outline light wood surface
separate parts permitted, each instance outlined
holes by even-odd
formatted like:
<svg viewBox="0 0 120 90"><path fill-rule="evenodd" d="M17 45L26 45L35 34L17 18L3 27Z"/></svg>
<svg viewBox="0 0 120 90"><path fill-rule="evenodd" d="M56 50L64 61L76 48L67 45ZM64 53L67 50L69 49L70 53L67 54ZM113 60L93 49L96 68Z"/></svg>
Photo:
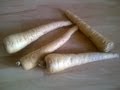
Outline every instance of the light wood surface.
<svg viewBox="0 0 120 90"><path fill-rule="evenodd" d="M120 1L118 0L0 0L0 90L51 90L55 89L59 90L63 89L64 90L70 89L68 90L120 90L120 58L116 59L111 59L103 61L95 62L82 65L77 67L71 68L65 71L55 74L50 74L45 70L38 67L32 70L28 71L23 70L21 67L16 67L15 62L19 60L19 58L28 53L35 50L57 38L61 36L69 27L59 28L59 29L49 33L42 37L38 40L35 42L31 44L21 51L17 53L12 55L8 55L5 50L2 42L4 38L8 35L15 33L24 31L38 26L44 24L55 21L62 20L67 20L61 11L59 11L59 8L64 9L68 9L75 13L89 24L96 30L115 42L115 47L113 51L111 52L115 52L120 53ZM94 45L80 32L76 32L67 43L57 50L54 52L65 53L73 53L92 52L97 51Z"/></svg>

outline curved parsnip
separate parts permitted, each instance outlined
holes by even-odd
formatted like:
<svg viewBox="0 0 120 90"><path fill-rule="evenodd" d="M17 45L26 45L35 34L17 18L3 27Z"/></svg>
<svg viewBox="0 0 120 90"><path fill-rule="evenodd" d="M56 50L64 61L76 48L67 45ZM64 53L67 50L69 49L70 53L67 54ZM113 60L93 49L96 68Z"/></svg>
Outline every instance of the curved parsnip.
<svg viewBox="0 0 120 90"><path fill-rule="evenodd" d="M61 27L71 25L71 22L69 21L56 21L58 22L54 22L44 25L40 26L36 28L34 28L30 30L23 32L15 34L9 36L4 39L4 42L7 52L11 54L11 53L15 53L19 51L28 45L36 40L40 37L49 32Z"/></svg>
<svg viewBox="0 0 120 90"><path fill-rule="evenodd" d="M60 37L54 41L52 41L52 42L48 44L33 52L28 54L20 59L20 61L22 65L25 70L29 70L35 67L38 63L39 60L39 64L41 64L41 67L43 65L44 61L43 60L44 56L48 54L49 53L53 52L54 51L60 47L69 40L71 36L78 28L75 26L73 27Z"/></svg>
<svg viewBox="0 0 120 90"><path fill-rule="evenodd" d="M120 56L118 54L108 53L99 53L95 52L97 53L88 53L74 54L58 54L52 53L54 54L48 54L45 58L46 63L47 67L47 68L51 73L55 73L71 67L87 63L95 61L97 61L101 60L115 58Z"/></svg>
<svg viewBox="0 0 120 90"><path fill-rule="evenodd" d="M78 26L79 30L87 36L96 46L99 50L104 52L108 52L114 47L114 43L113 42L109 40L98 32L96 31L87 24L86 22L79 18L79 17L68 10L66 10L62 12L64 12L64 13L68 18L69 19Z"/></svg>

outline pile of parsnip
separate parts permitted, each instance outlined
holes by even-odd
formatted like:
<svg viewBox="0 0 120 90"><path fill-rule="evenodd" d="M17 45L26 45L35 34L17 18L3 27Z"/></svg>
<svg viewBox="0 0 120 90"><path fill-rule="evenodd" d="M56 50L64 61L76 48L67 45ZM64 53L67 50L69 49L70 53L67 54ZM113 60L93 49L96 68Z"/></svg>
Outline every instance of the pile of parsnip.
<svg viewBox="0 0 120 90"><path fill-rule="evenodd" d="M109 40L98 32L91 28L91 26L90 26L76 15L71 12L72 11L66 10L62 10L64 14L68 19L68 21L60 21L52 22L48 24L40 26L30 30L24 32L13 34L8 36L4 39L4 43L6 50L9 54L12 54L17 52L23 49L28 45L34 42L42 36L52 31L62 27L71 25L73 24L74 26L68 30L60 37L46 45L20 58L17 64L22 66L25 70L29 70L35 68L39 63L39 66L44 67L51 73L55 73L66 69L71 67L83 64L90 62L101 60L104 60L118 57L120 56L116 53L107 53L112 50L114 46L114 44L113 42ZM98 51L98 52L85 53L73 54L66 54L52 53L68 41L70 38L77 30L79 30L92 41L95 46L97 47Z"/></svg>

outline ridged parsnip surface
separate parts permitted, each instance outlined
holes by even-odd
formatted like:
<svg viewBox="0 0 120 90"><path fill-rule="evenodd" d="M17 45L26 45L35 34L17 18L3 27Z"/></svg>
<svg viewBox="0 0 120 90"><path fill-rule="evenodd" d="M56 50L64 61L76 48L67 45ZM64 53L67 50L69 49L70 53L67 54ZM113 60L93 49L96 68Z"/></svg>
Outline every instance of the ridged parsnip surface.
<svg viewBox="0 0 120 90"><path fill-rule="evenodd" d="M89 25L84 21L76 15L70 11L68 10L63 10L64 14L66 15L68 19L72 21L72 22L78 26L79 30L91 40L95 45L98 49L98 50L103 52L107 52L111 51L112 48L113 50L114 44L114 43L105 37L101 34L95 30Z"/></svg>
<svg viewBox="0 0 120 90"><path fill-rule="evenodd" d="M46 54L47 56L47 54L52 52L59 48L60 47L69 40L72 35L73 35L76 30L77 32L78 27L77 29L77 26L75 26L71 28L60 37L46 45L37 50L30 53L21 58L20 61L22 65L25 70L29 70L35 67L38 63L39 60L39 65L40 63L41 67L44 62L44 59L43 59Z"/></svg>
<svg viewBox="0 0 120 90"><path fill-rule="evenodd" d="M55 73L71 67L87 63L101 60L109 59L119 57L119 56L118 54L108 53L103 53L95 52L93 53L87 53L73 54L57 54L59 53L48 54L45 58L46 63L47 67L47 68L51 73Z"/></svg>
<svg viewBox="0 0 120 90"><path fill-rule="evenodd" d="M71 22L69 21L57 21L55 22L54 22L44 25L34 28L24 32L14 34L10 35L4 39L4 42L7 52L11 54L11 53L15 53L19 51L31 43L35 41L40 37L44 35L49 32L61 27L71 25Z"/></svg>

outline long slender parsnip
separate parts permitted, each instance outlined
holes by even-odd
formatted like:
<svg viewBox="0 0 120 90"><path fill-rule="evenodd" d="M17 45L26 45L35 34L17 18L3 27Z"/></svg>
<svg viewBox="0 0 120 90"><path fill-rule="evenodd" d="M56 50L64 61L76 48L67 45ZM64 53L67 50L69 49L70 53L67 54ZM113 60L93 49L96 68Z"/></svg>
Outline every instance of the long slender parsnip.
<svg viewBox="0 0 120 90"><path fill-rule="evenodd" d="M47 70L48 68L49 72L54 73L64 70L71 67L87 63L95 61L97 61L101 60L115 58L120 56L118 54L108 53L99 53L95 52L97 53L88 53L74 54L56 54L58 53L48 54L45 58L45 62L46 60Z"/></svg>
<svg viewBox="0 0 120 90"><path fill-rule="evenodd" d="M96 31L92 28L91 27L91 26L86 23L86 22L81 19L76 15L70 11L68 10L63 11L64 13L68 18L69 19L78 26L79 30L84 34L95 44L98 49L99 50L104 52L108 52L114 47L114 43L113 42L109 40L98 32Z"/></svg>
<svg viewBox="0 0 120 90"><path fill-rule="evenodd" d="M23 32L15 34L9 36L4 39L4 42L7 52L11 54L11 53L15 53L19 51L28 45L36 40L40 37L49 32L61 27L71 25L71 22L69 21L55 21L57 22L53 22L45 25L40 26L36 28L34 28L30 30Z"/></svg>
<svg viewBox="0 0 120 90"><path fill-rule="evenodd" d="M50 43L44 46L37 50L30 53L26 55L20 59L20 62L25 70L29 70L35 67L38 63L39 60L39 64L41 64L41 67L43 65L44 61L44 59L43 59L45 55L46 55L54 51L60 47L69 40L73 33L78 29L77 26L75 26L73 27L60 37L54 41L53 41Z"/></svg>

